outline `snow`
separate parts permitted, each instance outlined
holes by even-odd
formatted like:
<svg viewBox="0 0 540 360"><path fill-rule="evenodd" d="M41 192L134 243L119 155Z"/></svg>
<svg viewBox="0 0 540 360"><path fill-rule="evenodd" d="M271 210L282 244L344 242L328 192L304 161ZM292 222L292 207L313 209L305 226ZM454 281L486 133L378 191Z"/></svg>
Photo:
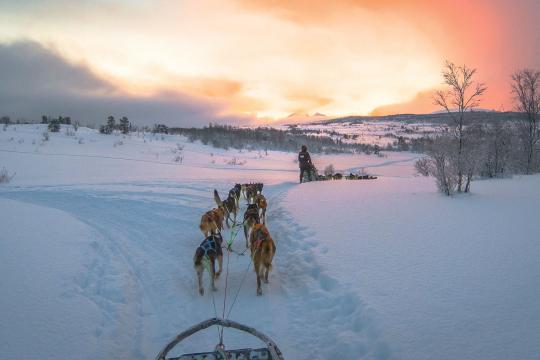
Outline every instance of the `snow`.
<svg viewBox="0 0 540 360"><path fill-rule="evenodd" d="M509 180L475 183L473 195L449 199L434 193L431 182L416 178L386 178L367 183L341 182L339 186L330 188L327 183L310 183L291 190L284 203L299 223L310 223L314 234L309 238L319 244L321 264L332 278L339 279L342 286L353 292L374 310L386 341L392 345L392 352L398 359L534 359L540 352L540 344L537 337L540 332L540 274L538 260L540 252L538 212L540 201L539 176ZM318 206L305 206L306 199L316 198Z"/></svg>
<svg viewBox="0 0 540 360"><path fill-rule="evenodd" d="M329 136L336 140L352 144L359 143L373 145L377 145L382 148L397 143L398 137L402 137L409 140L424 137L431 137L439 135L445 130L445 126L436 123L406 120L370 120L366 119L358 122L341 122L319 123L299 124L295 125L296 128L305 131L309 131L312 136ZM285 130L289 127L284 125L279 125L275 128Z"/></svg>
<svg viewBox="0 0 540 360"><path fill-rule="evenodd" d="M85 253L91 249L96 234L87 226L64 212L52 209L11 200L0 199L0 208L8 211L2 211L0 266L2 296L0 296L0 308L2 309L0 358L30 358L33 354L48 359L69 357L74 354L62 353L64 349L69 348L78 353L99 351L98 344L93 333L97 327L102 315L97 307L80 294L83 277L87 263ZM95 353L101 358L106 354ZM69 343L68 347L62 343Z"/></svg>
<svg viewBox="0 0 540 360"><path fill-rule="evenodd" d="M107 136L82 127L72 137L63 130L42 142L43 125L17 125L0 132L0 166L15 174L10 184L0 185L0 260L1 358L151 359L177 332L215 315L210 290L202 297L197 295L192 257L202 238L198 226L201 214L213 207L212 191L215 187L223 196L235 182L263 181L269 204L268 225L277 245L274 268L260 298L255 295L255 279L248 256L229 255L227 310L239 288L238 298L230 318L257 328L275 339L287 359L508 359L535 359L540 352L537 336L540 331L540 256L538 209L540 197L540 176L474 182L472 195L447 198L436 193L433 180L414 176L413 162L419 155L407 153L385 153L385 157L358 155L313 156L319 169L331 163L342 172L363 169L380 179L365 181L334 181L297 185L295 154L214 149L176 136L141 134ZM191 339L176 352L212 350L217 341L214 328ZM225 342L228 347L259 346L258 341L234 331L225 331ZM222 314L225 274L221 275L214 298L218 315ZM240 252L244 246L243 234L232 245ZM228 164L235 157L242 165ZM183 156L181 165L174 159Z"/></svg>

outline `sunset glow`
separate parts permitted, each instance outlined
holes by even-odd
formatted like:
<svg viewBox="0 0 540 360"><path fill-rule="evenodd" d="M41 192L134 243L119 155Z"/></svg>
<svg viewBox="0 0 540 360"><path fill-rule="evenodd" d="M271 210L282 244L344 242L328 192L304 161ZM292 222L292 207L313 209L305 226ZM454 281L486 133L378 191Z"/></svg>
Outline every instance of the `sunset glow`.
<svg viewBox="0 0 540 360"><path fill-rule="evenodd" d="M509 1L447 1L370 1L192 1L98 0L92 1L26 1L0 5L0 41L6 43L23 40L35 41L56 52L72 63L85 65L97 76L112 84L120 92L136 96L185 96L215 105L217 115L257 118L264 121L282 118L292 113L304 114L323 113L330 116L435 111L429 94L441 84L440 70L445 58L478 68L478 78L489 87L481 107L499 110L512 108L508 79L511 72L520 67L540 66L538 25L533 24L533 14L539 14L540 6L535 1L521 1L516 5Z"/></svg>

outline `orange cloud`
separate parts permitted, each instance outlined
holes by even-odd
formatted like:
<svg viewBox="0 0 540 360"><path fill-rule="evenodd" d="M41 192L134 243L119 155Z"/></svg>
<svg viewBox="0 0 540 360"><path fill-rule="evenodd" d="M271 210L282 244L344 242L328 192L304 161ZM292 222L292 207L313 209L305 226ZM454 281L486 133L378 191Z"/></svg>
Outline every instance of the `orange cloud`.
<svg viewBox="0 0 540 360"><path fill-rule="evenodd" d="M312 113L321 112L332 116L394 111L421 112L431 110L417 98L426 89L437 87L441 81L440 71L445 59L478 68L478 80L487 83L488 91L481 107L510 109L509 76L518 67L540 67L540 24L536 18L540 10L540 2L533 0L508 1L484 0L473 1L465 0L334 0L227 0L111 2L88 2L82 11L79 5L61 0L53 0L44 6L38 2L14 2L0 12L0 42L15 38L27 38L56 46L70 61L81 62L132 95L149 96L160 91L188 94L224 104L223 111L267 117L283 117L292 112Z"/></svg>
<svg viewBox="0 0 540 360"><path fill-rule="evenodd" d="M192 77L179 80L179 86L188 92L195 95L213 98L225 98L235 96L241 93L243 86L241 82L228 79L218 78L201 78Z"/></svg>
<svg viewBox="0 0 540 360"><path fill-rule="evenodd" d="M397 114L426 113L428 113L439 110L433 103L433 96L435 89L431 90L428 90L417 93L411 100L405 102L392 104L382 105L377 107L370 112L370 116L379 116Z"/></svg>
<svg viewBox="0 0 540 360"><path fill-rule="evenodd" d="M291 91L286 94L287 99L294 105L290 109L290 111L296 113L310 112L314 109L320 109L327 105L331 104L333 100L329 97L324 96L302 90L295 91Z"/></svg>

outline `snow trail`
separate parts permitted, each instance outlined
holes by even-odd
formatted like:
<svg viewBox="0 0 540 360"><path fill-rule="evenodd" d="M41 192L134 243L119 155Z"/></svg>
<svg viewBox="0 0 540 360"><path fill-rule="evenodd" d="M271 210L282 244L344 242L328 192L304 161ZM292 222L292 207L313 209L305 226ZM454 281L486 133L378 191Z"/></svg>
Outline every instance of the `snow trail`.
<svg viewBox="0 0 540 360"><path fill-rule="evenodd" d="M203 297L197 296L192 259L196 246L203 240L198 228L201 213L213 207L212 192L214 187L223 195L233 185L225 181L184 183L160 182L135 182L122 184L83 186L12 187L9 191L0 191L0 198L7 198L62 210L90 226L97 235L88 251L85 272L76 274L76 294L88 299L100 309L103 317L98 323L80 326L93 326L94 341L99 345L92 357L151 359L172 336L194 323L214 316L210 291ZM263 287L264 296L255 296L255 278L251 265L231 315L232 319L254 326L267 333L278 343L287 358L296 359L357 358L390 359L389 349L381 339L367 307L355 294L340 286L337 280L327 275L316 259L322 254L317 243L310 239L311 231L299 225L280 204L292 183L266 187L264 191L269 201L268 225L277 245L274 269L270 276L270 284ZM228 309L247 269L250 257L230 254ZM213 332L195 338L181 350L188 351L211 350L217 341ZM234 331L225 331L225 343L231 347L259 344ZM224 286L224 275L217 281L218 291L214 295L220 315ZM244 238L241 230L233 246L238 250L243 250ZM205 287L209 283L205 273Z"/></svg>

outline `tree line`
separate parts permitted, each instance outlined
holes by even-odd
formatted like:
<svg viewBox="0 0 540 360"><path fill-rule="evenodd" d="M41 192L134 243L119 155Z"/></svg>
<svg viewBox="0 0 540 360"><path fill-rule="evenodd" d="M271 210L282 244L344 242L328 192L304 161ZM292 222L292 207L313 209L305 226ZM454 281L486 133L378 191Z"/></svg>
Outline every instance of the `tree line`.
<svg viewBox="0 0 540 360"><path fill-rule="evenodd" d="M231 148L238 149L261 150L296 151L303 145L306 145L311 152L318 153L333 153L344 152L355 153L359 152L372 153L377 153L381 150L379 146L367 144L356 144L346 143L338 139L323 135L320 136L308 134L299 129L282 130L268 127L247 128L224 125L211 125L201 128L184 128L176 127L167 129L168 134L176 134L186 136L190 142L199 141L206 145L227 149Z"/></svg>

